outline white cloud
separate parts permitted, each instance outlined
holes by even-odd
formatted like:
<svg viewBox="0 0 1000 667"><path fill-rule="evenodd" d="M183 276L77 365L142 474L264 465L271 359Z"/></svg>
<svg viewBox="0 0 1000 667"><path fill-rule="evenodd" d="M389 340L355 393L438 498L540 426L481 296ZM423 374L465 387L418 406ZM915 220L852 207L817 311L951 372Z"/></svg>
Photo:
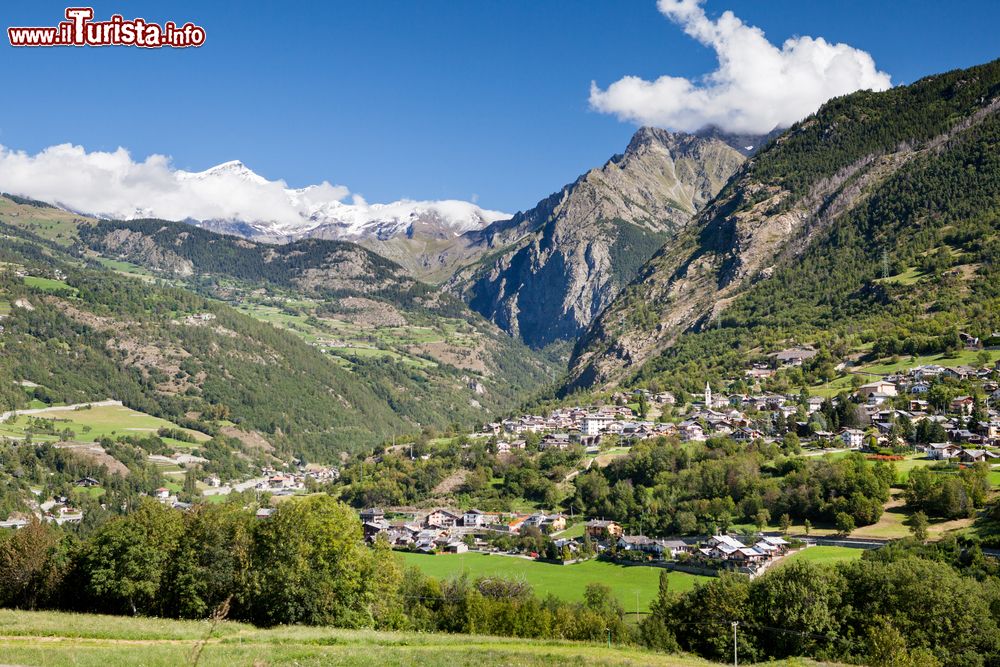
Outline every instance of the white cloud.
<svg viewBox="0 0 1000 667"><path fill-rule="evenodd" d="M173 220L194 219L237 219L252 222L262 221L290 224L299 223L308 208L343 199L349 194L348 188L325 183L299 191L300 196L293 200L287 195L285 182L262 179L238 162L229 163L195 174L174 169L166 156L152 155L140 162L134 161L126 149L120 148L113 152L88 152L81 146L62 144L47 148L34 155L0 146L0 191L27 196L80 212L113 218L155 217Z"/></svg>
<svg viewBox="0 0 1000 667"><path fill-rule="evenodd" d="M730 132L765 133L777 127L786 127L814 112L822 103L833 97L864 89L883 90L891 86L889 75L879 71L869 53L844 44L831 44L822 38L796 37L788 39L780 49L767 40L762 30L745 24L729 10L714 21L708 18L701 6L702 0L658 0L658 10L696 40L716 51L719 68L696 81L665 75L650 82L635 76L626 76L603 90L592 81L589 104L597 111L613 114L626 121L691 132L712 124Z"/></svg>
<svg viewBox="0 0 1000 667"><path fill-rule="evenodd" d="M413 220L435 218L457 233L480 228L493 221L509 218L510 214L480 208L474 203L453 200L433 201L402 200L386 204L370 204L359 194L352 194L346 187L325 182L299 189L289 189L284 181L268 181L236 160L196 173L173 169L167 156L153 155L137 163L123 147L113 152L88 152L82 147L64 143L45 149L34 155L0 146L0 191L37 199L80 213L115 219L150 217L172 220L215 220L247 222L280 234L300 235L322 225L334 225L345 238L373 233L396 235L403 232Z"/></svg>

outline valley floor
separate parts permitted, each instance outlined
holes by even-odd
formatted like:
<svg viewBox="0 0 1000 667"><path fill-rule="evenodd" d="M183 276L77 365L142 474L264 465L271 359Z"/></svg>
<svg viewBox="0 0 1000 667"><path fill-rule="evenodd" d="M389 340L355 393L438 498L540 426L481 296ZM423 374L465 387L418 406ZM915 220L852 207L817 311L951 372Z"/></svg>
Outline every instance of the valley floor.
<svg viewBox="0 0 1000 667"><path fill-rule="evenodd" d="M715 664L694 657L659 654L636 649L578 642L544 641L478 636L360 631L290 626L264 630L246 624L223 622L216 627L211 639L203 644L197 665L220 665L446 665L450 667L494 665L648 665L668 667L692 667ZM152 667L192 664L199 642L204 641L210 629L207 621L178 621L49 612L23 612L0 609L0 664L58 667L63 665L105 667L109 665L128 664ZM812 665L820 663L793 661L772 665Z"/></svg>

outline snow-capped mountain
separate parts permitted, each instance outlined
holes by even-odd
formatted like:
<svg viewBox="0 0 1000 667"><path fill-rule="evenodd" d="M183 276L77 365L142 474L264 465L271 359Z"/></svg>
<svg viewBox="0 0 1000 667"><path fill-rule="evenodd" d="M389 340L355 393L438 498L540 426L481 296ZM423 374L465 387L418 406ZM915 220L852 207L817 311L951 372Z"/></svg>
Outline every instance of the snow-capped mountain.
<svg viewBox="0 0 1000 667"><path fill-rule="evenodd" d="M387 240L399 236L412 236L418 226L422 234L442 238L454 237L472 230L481 229L495 221L510 218L510 214L483 209L470 202L455 200L427 201L402 200L386 204L370 204L358 195L353 196L350 203L343 202L350 192L345 188L324 183L297 189L286 188L281 181L268 181L238 161L230 161L201 172L176 171L177 179L187 187L208 192L237 193L248 189L254 191L253 206L231 209L228 215L204 217L186 215L187 222L218 231L267 240L287 241L305 237L354 240L367 239ZM278 194L283 201L273 201Z"/></svg>

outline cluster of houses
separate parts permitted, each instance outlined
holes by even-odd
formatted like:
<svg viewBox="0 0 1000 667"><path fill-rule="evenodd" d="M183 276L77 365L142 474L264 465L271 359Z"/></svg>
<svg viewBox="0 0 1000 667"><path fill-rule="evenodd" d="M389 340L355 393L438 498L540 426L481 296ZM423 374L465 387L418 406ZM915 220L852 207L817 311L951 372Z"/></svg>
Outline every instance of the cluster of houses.
<svg viewBox="0 0 1000 667"><path fill-rule="evenodd" d="M539 513L514 515L501 513L485 512L475 509L462 511L439 508L431 510L405 510L394 513L401 518L391 521L387 519L384 510L377 508L369 508L360 512L365 538L370 542L382 535L391 546L430 553L438 551L463 552L468 549L467 543L487 534L522 535L527 528L534 527L544 534L559 532L566 528L567 520L564 515Z"/></svg>
<svg viewBox="0 0 1000 667"><path fill-rule="evenodd" d="M496 436L495 452L501 455L525 448L525 440L515 437L527 433L543 433L539 449L566 449L576 444L595 447L605 435L615 435L628 442L660 436L675 436L684 441L702 441L714 436L727 436L738 442L768 440L775 420L780 415L788 424L797 426L800 436L853 449L864 448L867 428L873 429L880 444L887 443L887 435L901 418L905 418L914 424L925 418L939 422L948 434L949 440L975 450L1000 445L1000 413L987 410L987 418L973 429L969 428L967 417L973 413L974 398L960 395L951 401L946 415L932 414L924 396L938 377L978 381L993 405L1000 405L1000 386L994 378L1000 368L998 361L995 368L925 365L861 385L855 392L859 422L866 428L844 428L837 433L810 429L809 416L821 410L826 398L809 397L803 405L799 396L770 393L718 395L707 384L703 396L685 406L680 413L682 420L676 423L663 423L636 419L633 409L619 404L644 398L649 405L675 405L675 397L668 392L654 393L640 389L629 395L614 395L616 405L560 408L545 416L529 415L489 424L484 434ZM759 378L781 366L797 366L816 355L817 351L808 347L796 347L773 354L773 363L750 369ZM900 409L898 397L905 397L905 409Z"/></svg>
<svg viewBox="0 0 1000 667"><path fill-rule="evenodd" d="M40 503L33 500L26 501L30 512L13 512L4 520L0 521L0 529L18 529L26 527L31 521L33 517L41 521L60 525L81 523L84 516L83 510L73 506L69 498L62 496L57 496ZM91 478L84 478L76 483L77 486L90 486L86 480L97 482Z"/></svg>
<svg viewBox="0 0 1000 667"><path fill-rule="evenodd" d="M767 565L770 561L787 553L791 545L780 536L772 536L762 535L751 545L744 544L741 540L729 535L715 535L710 538L693 553L696 560L702 561L709 565L720 566L728 568L748 568L753 571Z"/></svg>
<svg viewBox="0 0 1000 667"><path fill-rule="evenodd" d="M660 539L639 535L625 535L622 526L616 522L605 520L590 520L585 526L585 532L595 543L605 546L615 545L621 551L641 553L653 559L666 561L682 559L696 562L713 567L726 567L730 568L747 567L754 569L788 552L791 544L781 537L761 535L748 546L735 537L724 535L711 536L707 540L695 539Z"/></svg>
<svg viewBox="0 0 1000 667"><path fill-rule="evenodd" d="M566 516L559 514L537 514L513 516L470 509L463 512L446 509L407 512L405 519L389 521L383 509L369 508L360 512L365 537L370 543L381 536L396 548L428 553L465 553L471 546L485 548L487 544L479 539L485 532L518 534L531 525L546 534L557 533L566 528ZM718 535L704 539L661 539L638 535L626 535L621 524L611 520L595 519L584 523L584 534L599 552L611 550L641 554L644 559L660 561L687 561L713 568L747 568L753 570L786 553L791 545L781 537L761 535L749 545L732 536ZM558 550L568 549L572 553L578 552L584 537L552 539Z"/></svg>
<svg viewBox="0 0 1000 667"><path fill-rule="evenodd" d="M301 493L309 480L321 483L336 481L340 475L338 468L311 464L307 466L301 466L291 472L278 471L272 468L262 468L261 476L235 483L225 485L217 475L209 475L202 480L205 487L202 492L204 496L227 495L234 491L241 492L250 490L263 493L269 493L274 496L287 496Z"/></svg>

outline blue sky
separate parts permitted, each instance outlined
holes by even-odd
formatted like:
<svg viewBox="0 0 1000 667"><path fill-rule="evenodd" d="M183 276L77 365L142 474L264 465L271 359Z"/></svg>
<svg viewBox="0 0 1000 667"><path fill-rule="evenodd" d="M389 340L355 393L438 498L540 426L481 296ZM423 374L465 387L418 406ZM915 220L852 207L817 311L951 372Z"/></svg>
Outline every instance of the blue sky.
<svg viewBox="0 0 1000 667"><path fill-rule="evenodd" d="M116 48L12 49L3 38L0 55L4 94L0 102L0 145L32 153L66 141L95 151L126 147L137 160L153 153L169 155L177 168L197 170L238 158L268 179L282 178L295 187L325 180L343 185L373 201L478 197L481 206L510 211L523 209L624 148L635 126L589 108L590 81L604 88L625 75L697 77L716 69L715 54L661 15L652 0L383 1L377 2L94 2L97 19L116 13L157 22L190 20L207 28L206 46L187 50ZM1000 2L832 2L707 0L704 11L713 18L729 8L745 22L763 29L772 44L800 34L821 37L866 51L895 84L997 58ZM61 19L65 2L6 0L2 25L53 25Z"/></svg>

